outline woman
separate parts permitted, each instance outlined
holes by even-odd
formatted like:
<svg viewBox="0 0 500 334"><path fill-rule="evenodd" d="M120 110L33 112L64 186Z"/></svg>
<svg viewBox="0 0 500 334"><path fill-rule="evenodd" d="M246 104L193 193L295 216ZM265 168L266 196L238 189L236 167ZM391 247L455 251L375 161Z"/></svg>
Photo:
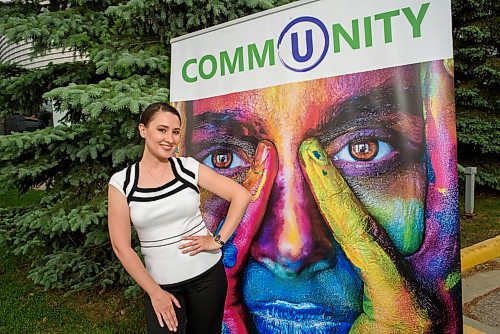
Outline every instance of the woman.
<svg viewBox="0 0 500 334"><path fill-rule="evenodd" d="M250 193L242 186L230 179L218 174L192 158L175 158L174 154L181 139L181 118L178 111L167 103L154 103L146 108L141 117L138 129L145 142L142 159L137 163L112 175L108 195L108 223L113 250L127 271L145 291L145 309L148 333L217 333L221 331L224 305L227 288L227 281L221 259L220 249L233 233L241 220L251 198ZM224 223L215 237L207 230L199 209L200 199L198 185L231 203ZM131 246L130 221L137 230L146 267Z"/></svg>

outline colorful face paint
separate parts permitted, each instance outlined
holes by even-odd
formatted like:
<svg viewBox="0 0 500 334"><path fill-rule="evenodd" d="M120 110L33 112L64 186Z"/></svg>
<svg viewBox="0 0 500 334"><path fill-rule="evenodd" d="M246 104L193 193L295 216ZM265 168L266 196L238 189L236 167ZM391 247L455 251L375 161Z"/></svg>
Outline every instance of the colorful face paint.
<svg viewBox="0 0 500 334"><path fill-rule="evenodd" d="M253 201L228 250L230 287L227 300L226 329L233 333L244 333L254 327L258 332L309 333L385 332L398 329L433 331L438 320L437 310L457 302L456 291L444 288L457 261L457 254L440 244L443 240L449 245L456 242L457 225L456 208L448 202L456 196L456 176L449 175L456 164L453 104L446 92L451 89L452 80L441 61L429 64L406 66L290 84L232 94L190 102L185 105L188 136L185 145L187 153L218 172L244 184L253 184ZM203 192L202 209L205 220L213 232L223 220L228 207L226 201ZM438 264L432 263L432 258L441 260ZM271 155L263 159L264 150ZM439 328L449 330L453 324Z"/></svg>

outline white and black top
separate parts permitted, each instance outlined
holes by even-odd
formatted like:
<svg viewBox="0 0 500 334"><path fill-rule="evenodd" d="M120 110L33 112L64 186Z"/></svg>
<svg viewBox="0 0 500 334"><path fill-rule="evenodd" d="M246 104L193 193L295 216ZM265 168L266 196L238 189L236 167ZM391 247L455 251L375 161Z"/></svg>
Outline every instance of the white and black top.
<svg viewBox="0 0 500 334"><path fill-rule="evenodd" d="M147 270L158 284L165 285L180 282L194 277L204 272L216 264L221 257L221 251L201 252L194 256L184 255L178 247L181 243L180 237L195 235L207 235L208 231L200 211L200 198L198 186L198 176L199 162L192 158L168 158L175 178L162 186L155 188L139 188L137 184L139 175L139 164L137 163L114 174L108 182L120 191L127 199L129 205L131 221L137 231L145 261Z"/></svg>

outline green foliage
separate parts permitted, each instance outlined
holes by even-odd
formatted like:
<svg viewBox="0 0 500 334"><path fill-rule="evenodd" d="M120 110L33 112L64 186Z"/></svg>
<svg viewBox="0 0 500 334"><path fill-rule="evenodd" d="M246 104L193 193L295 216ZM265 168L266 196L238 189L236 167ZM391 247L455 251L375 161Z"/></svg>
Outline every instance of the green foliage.
<svg viewBox="0 0 500 334"><path fill-rule="evenodd" d="M42 96L44 92L52 89L56 87L65 86L71 83L79 83L84 84L90 82L96 78L95 70L94 66L79 62L53 65L51 64L45 68L30 71L13 65L0 65L0 115L10 114L15 113L31 115L37 115L44 100Z"/></svg>
<svg viewBox="0 0 500 334"><path fill-rule="evenodd" d="M117 53L107 49L98 52L92 59L97 64L97 74L106 74L111 77L122 78L128 78L135 74L141 74L146 75L152 73L157 73L167 77L169 73L170 64L167 56L159 55L158 57L154 52L142 50L136 53L130 53L126 51L121 53Z"/></svg>
<svg viewBox="0 0 500 334"><path fill-rule="evenodd" d="M42 8L38 14L26 16L22 15L14 16L9 17L0 29L0 35L5 35L11 42L29 41L33 41L36 54L42 54L54 47L60 47L84 52L89 48L91 43L99 40L103 41L109 39L109 34L106 16L102 13L89 10L84 11L79 8L70 8L53 12L46 8Z"/></svg>
<svg viewBox="0 0 500 334"><path fill-rule="evenodd" d="M500 10L500 3L495 0L454 0L452 4L453 16L455 57L456 101L459 163L464 166L478 166L477 183L500 191L500 145L498 139L500 135L500 94L500 63L498 43L500 39L500 18L498 14Z"/></svg>
<svg viewBox="0 0 500 334"><path fill-rule="evenodd" d="M0 244L15 254L29 259L33 263L28 275L33 281L47 289L63 289L71 291L92 288L106 288L113 284L128 286L127 293L132 295L137 289L112 252L107 229L107 183L113 173L140 159L142 148L136 128L140 113L149 103L168 100L168 83L170 60L169 42L171 38L289 2L285 0L245 0L199 1L187 0L119 1L72 0L43 2L17 0L9 3L0 3L0 34L8 37L11 42L32 40L34 48L33 57L44 54L54 48L62 48L87 56L87 60L73 63L50 65L41 69L29 70L10 65L0 65L0 105L3 113L35 114L46 100L51 100L57 109L67 113L64 120L68 125L60 125L29 133L18 133L0 137L0 191L18 189L23 192L41 184L46 188L37 202L0 210Z"/></svg>
<svg viewBox="0 0 500 334"><path fill-rule="evenodd" d="M29 191L23 194L19 194L18 190L13 189L5 191L6 190L0 191L0 208L5 208L9 207L10 208L21 207L31 203L39 203L43 195L43 191L41 190L30 189Z"/></svg>

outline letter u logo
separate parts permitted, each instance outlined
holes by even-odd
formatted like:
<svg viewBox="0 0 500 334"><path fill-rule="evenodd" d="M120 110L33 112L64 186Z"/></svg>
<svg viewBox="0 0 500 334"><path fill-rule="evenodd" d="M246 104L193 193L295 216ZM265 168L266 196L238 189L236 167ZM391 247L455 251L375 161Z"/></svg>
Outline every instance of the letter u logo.
<svg viewBox="0 0 500 334"><path fill-rule="evenodd" d="M308 61L311 57L313 53L313 40L312 31L313 30L309 29L305 31L306 47L306 52L304 56L300 54L298 38L298 33L296 32L292 33L291 36L291 46L293 58L298 62L304 62Z"/></svg>
<svg viewBox="0 0 500 334"><path fill-rule="evenodd" d="M311 70L321 63L326 56L329 45L329 36L325 25L317 18L307 16L303 16L295 19L288 23L279 35L277 46L279 58L284 67L295 72L305 72Z"/></svg>

